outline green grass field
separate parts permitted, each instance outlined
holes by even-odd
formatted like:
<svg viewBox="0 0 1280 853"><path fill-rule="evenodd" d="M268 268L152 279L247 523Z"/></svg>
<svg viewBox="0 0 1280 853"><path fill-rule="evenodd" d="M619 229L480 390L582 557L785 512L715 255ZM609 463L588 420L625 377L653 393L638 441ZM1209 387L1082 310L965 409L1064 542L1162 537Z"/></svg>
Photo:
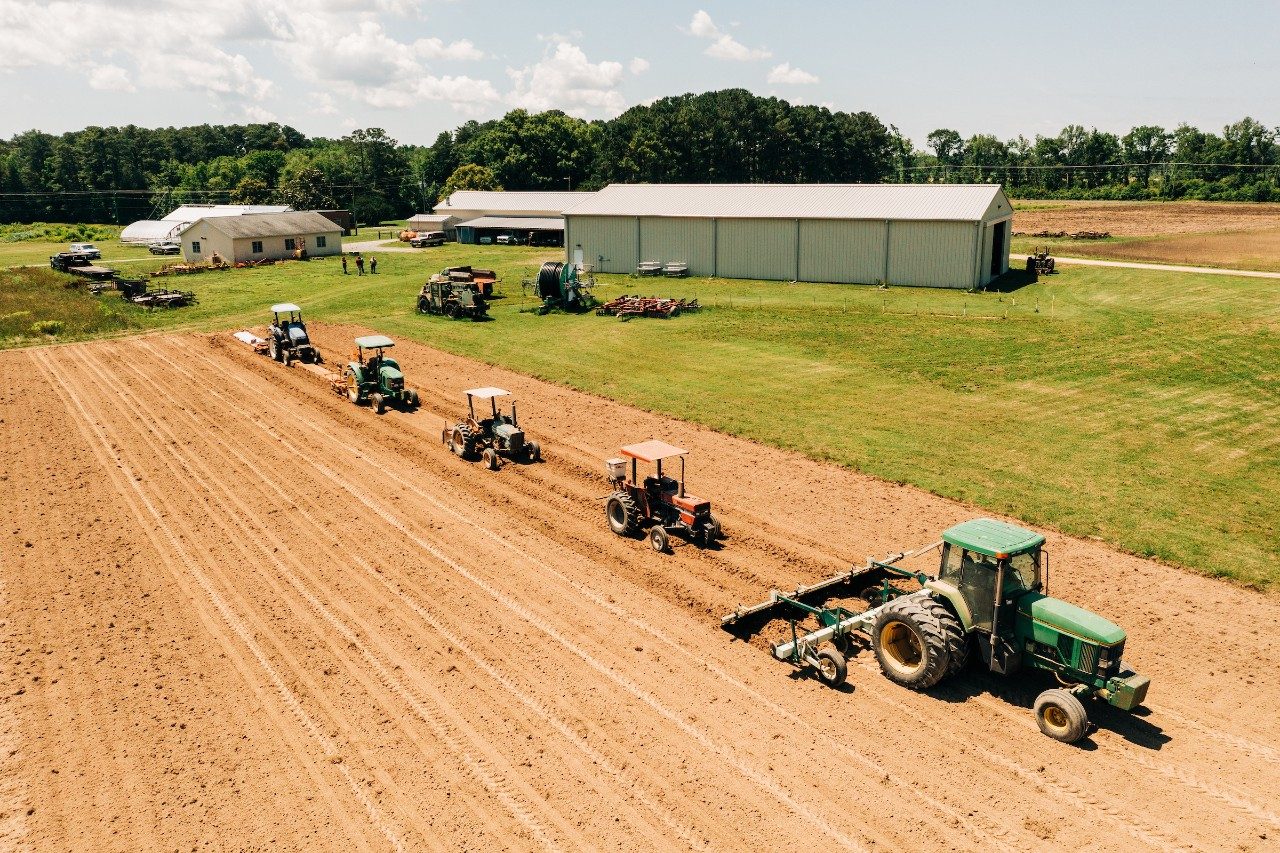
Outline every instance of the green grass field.
<svg viewBox="0 0 1280 853"><path fill-rule="evenodd" d="M953 291L697 279L677 281L604 277L598 295L642 292L700 298L705 310L666 321L532 314L519 279L560 251L450 245L411 254L382 253L379 276L342 276L336 258L168 280L199 293L200 305L170 313L127 311L113 328L76 327L56 339L169 327L223 329L264 322L267 304L285 299L300 302L316 320L351 322L861 470L892 481L913 484L1042 526L1101 538L1129 550L1266 588L1280 580L1275 560L1280 500L1280 392L1280 307L1272 281L1221 276L1080 267L1007 293L968 294ZM450 263L496 267L504 278L489 323L456 322L416 314L413 300L426 275ZM21 277L0 272L0 295Z"/></svg>

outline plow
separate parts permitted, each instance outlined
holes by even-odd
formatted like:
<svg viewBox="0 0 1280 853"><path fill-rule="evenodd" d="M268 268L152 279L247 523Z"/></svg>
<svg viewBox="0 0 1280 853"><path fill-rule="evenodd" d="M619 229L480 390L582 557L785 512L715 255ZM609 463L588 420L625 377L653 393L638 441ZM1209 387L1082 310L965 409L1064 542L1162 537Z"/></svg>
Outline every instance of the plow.
<svg viewBox="0 0 1280 853"><path fill-rule="evenodd" d="M1037 670L1052 674L1060 686L1039 693L1033 708L1041 733L1068 744L1084 738L1090 727L1085 701L1101 701L1123 711L1133 711L1145 701L1150 680L1125 666L1122 658L1127 635L1120 627L1098 615L1047 594L1049 561L1043 536L1001 521L976 519L950 527L937 542L867 563L789 594L774 589L767 600L755 605L741 606L721 619L723 627L739 636L750 635L777 617L787 620L790 637L770 645L774 658L798 668L812 668L824 683L838 688L847 678L847 656L868 645L887 679L909 689L924 691L963 670L977 653L988 671L1005 676ZM941 565L936 575L912 571L898 564L937 549ZM828 600L858 598L866 606L857 612Z"/></svg>
<svg viewBox="0 0 1280 853"><path fill-rule="evenodd" d="M615 316L625 321L637 317L668 319L678 316L680 313L700 310L701 306L696 298L691 300L656 297L648 297L623 295L602 304L595 310L598 316Z"/></svg>

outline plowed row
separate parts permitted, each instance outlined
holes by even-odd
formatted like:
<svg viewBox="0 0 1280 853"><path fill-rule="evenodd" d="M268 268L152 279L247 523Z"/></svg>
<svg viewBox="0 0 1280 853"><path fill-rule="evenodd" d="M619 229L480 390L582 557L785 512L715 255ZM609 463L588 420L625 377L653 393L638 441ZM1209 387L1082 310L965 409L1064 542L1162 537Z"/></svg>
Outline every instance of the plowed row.
<svg viewBox="0 0 1280 853"><path fill-rule="evenodd" d="M1098 732L1077 749L1041 737L1027 708L1039 687L969 674L927 697L883 680L867 653L851 662L849 688L832 692L718 630L719 614L780 588L825 576L866 555L924 543L974 509L410 344L395 351L424 400L420 412L376 415L334 396L314 374L274 364L227 337L165 336L5 353L0 364L13 381L0 393L0 492L6 512L0 580L5 687L0 704L0 845L55 849L382 849L771 848L809 844L856 849L1039 849L1049 842L1102 849L1267 849L1280 834L1276 601L1082 542L1051 535L1055 592L1126 624L1132 664L1155 680L1146 717L1097 712ZM602 460L624 442L658 436L691 448L690 489L713 500L729 537L719 552L678 546L666 557L610 534L604 524ZM487 383L511 388L548 461L490 472L452 457L439 443L440 426L460 411L461 389ZM357 329L326 328L318 343L335 361Z"/></svg>

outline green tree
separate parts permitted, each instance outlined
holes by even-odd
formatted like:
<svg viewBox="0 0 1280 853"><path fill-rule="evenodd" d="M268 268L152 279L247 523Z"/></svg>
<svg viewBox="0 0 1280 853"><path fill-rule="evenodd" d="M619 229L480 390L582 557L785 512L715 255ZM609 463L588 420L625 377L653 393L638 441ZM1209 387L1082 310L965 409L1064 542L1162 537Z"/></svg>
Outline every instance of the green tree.
<svg viewBox="0 0 1280 853"><path fill-rule="evenodd" d="M440 194L442 199L448 199L454 191L465 190L500 191L504 189L492 169L472 163L468 163L460 166L451 174L444 184Z"/></svg>

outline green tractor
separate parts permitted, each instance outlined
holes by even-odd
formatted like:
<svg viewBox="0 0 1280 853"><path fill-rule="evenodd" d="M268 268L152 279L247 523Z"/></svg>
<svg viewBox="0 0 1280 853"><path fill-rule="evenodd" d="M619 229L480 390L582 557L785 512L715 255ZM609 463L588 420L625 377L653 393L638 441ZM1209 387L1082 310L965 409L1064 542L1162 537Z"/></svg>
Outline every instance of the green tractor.
<svg viewBox="0 0 1280 853"><path fill-rule="evenodd" d="M912 690L927 690L965 667L975 651L988 671L1007 676L1026 669L1050 672L1061 686L1041 693L1033 705L1039 729L1050 737L1071 744L1090 731L1084 700L1101 700L1118 709L1132 711L1144 702L1150 680L1124 665L1125 631L1107 619L1047 594L1049 561L1044 536L994 519L974 519L947 529L937 543L876 561L787 595L774 590L768 602L739 609L722 619L725 626L749 626L752 619L769 618L781 607L791 625L791 639L773 647L774 656L797 666L812 665L824 682L837 687L846 677L845 653L852 651L855 633L868 641L886 678ZM858 596L870 606L860 612L805 603L817 594L830 599L839 587ZM941 560L937 576L908 571L895 563L940 548ZM821 627L802 636L797 624L812 616ZM903 581L919 586L913 592L900 588Z"/></svg>
<svg viewBox="0 0 1280 853"><path fill-rule="evenodd" d="M394 403L404 408L418 408L419 396L415 389L405 389L404 376L397 361L384 353L396 344L389 338L378 334L355 338L357 349L354 360L349 362L343 372L343 380L338 387L342 388L351 402L358 405L368 402L378 414L384 414L389 403Z"/></svg>

